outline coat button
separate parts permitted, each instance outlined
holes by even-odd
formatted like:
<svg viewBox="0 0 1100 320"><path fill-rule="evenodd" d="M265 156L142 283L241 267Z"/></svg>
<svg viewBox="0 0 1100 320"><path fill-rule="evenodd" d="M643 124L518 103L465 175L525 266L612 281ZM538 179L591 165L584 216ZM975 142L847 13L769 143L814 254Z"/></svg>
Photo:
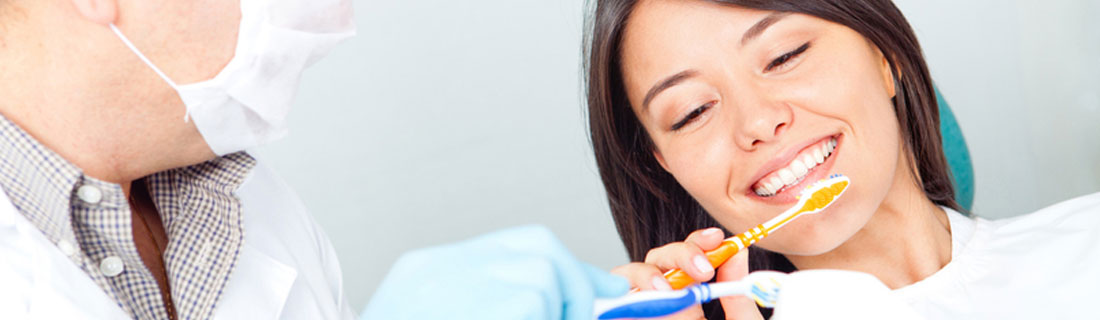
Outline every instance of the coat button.
<svg viewBox="0 0 1100 320"><path fill-rule="evenodd" d="M105 275L109 277L113 277L121 274L124 270L124 263L119 257L115 256L111 256L102 260L99 266L101 272Z"/></svg>
<svg viewBox="0 0 1100 320"><path fill-rule="evenodd" d="M81 200L89 204L97 204L102 200L103 196L102 191L98 188L93 186L85 185L77 188L77 197Z"/></svg>
<svg viewBox="0 0 1100 320"><path fill-rule="evenodd" d="M70 242L65 240L60 240L57 244L58 249L65 255L70 257L74 255L76 253L76 249L74 245Z"/></svg>

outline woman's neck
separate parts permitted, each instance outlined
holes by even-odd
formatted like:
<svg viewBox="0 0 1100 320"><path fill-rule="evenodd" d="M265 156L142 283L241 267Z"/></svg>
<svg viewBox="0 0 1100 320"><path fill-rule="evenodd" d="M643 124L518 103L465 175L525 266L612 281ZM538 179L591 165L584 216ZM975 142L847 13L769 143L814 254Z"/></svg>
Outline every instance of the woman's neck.
<svg viewBox="0 0 1100 320"><path fill-rule="evenodd" d="M884 201L864 227L838 248L824 254L815 256L787 256L798 269L838 269L860 271L874 275L893 290L922 280L943 268L951 259L951 235L946 212L928 199L909 173L899 175Z"/></svg>

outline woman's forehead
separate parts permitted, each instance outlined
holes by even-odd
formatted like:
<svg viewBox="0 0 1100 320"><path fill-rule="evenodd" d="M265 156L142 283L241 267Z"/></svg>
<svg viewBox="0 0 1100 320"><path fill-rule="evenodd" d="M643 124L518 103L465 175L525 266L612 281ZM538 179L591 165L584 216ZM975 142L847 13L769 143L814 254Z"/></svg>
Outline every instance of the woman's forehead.
<svg viewBox="0 0 1100 320"><path fill-rule="evenodd" d="M822 28L838 26L822 19L804 14L752 9L711 1L689 0L644 0L639 2L625 22L620 45L620 58L625 61L641 58L664 51L690 55L695 47L705 52L711 52L720 44L744 45L746 38L753 38L768 29L776 29L780 25L796 25L805 27ZM700 41L712 41L707 44Z"/></svg>
<svg viewBox="0 0 1100 320"><path fill-rule="evenodd" d="M671 40L696 38L700 36L720 36L722 32L732 32L747 30L757 21L774 12L750 9L707 1L649 0L643 0L638 3L626 21L623 36L624 46L651 43L658 39L667 42Z"/></svg>
<svg viewBox="0 0 1100 320"><path fill-rule="evenodd" d="M623 30L619 53L627 87L646 86L657 77L663 77L670 70L681 70L688 69L693 61L711 54L715 39L734 37L737 31L749 28L751 18L765 16L767 12L753 12L740 8L701 1L643 0L638 3L626 21Z"/></svg>
<svg viewBox="0 0 1100 320"><path fill-rule="evenodd" d="M645 0L640 2L624 25L619 55L625 84L633 101L639 93L629 89L647 87L659 79L684 70L705 68L697 64L716 59L729 60L745 52L746 38L750 44L770 29L788 28L792 25L805 26L809 23L816 29L825 21L807 15L750 9L706 1Z"/></svg>

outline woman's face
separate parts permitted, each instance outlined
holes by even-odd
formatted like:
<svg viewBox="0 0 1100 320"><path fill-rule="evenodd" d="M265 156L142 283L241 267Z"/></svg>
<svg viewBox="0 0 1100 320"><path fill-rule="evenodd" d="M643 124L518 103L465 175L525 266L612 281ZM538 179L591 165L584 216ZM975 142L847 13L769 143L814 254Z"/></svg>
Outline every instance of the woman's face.
<svg viewBox="0 0 1100 320"><path fill-rule="evenodd" d="M808 185L835 173L850 176L852 183L844 196L824 212L799 218L759 244L765 248L785 254L816 255L834 249L864 227L899 176L908 174L907 159L902 159L898 125L891 100L895 91L889 66L878 49L855 30L811 16L751 10L703 1L641 0L630 17L623 33L621 59L624 84L634 112L655 144L654 156L707 211L729 230L740 232L770 219L797 202L796 196Z"/></svg>

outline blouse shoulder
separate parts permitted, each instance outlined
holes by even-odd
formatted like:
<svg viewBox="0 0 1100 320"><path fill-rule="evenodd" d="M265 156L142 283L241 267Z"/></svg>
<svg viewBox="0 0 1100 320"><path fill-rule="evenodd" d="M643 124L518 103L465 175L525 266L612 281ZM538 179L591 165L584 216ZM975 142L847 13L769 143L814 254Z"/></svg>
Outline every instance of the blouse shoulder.
<svg viewBox="0 0 1100 320"><path fill-rule="evenodd" d="M1100 297L1100 269L1100 230L1100 192L1065 201L1028 214L1005 219L989 220L978 217L955 216L952 227L953 237L969 238L956 241L958 251L953 251L952 261L937 273L909 287L896 290L916 310L929 319L1068 319L1095 318L1095 307L1063 296ZM1063 295L1037 295L1033 293L1056 287Z"/></svg>
<svg viewBox="0 0 1100 320"><path fill-rule="evenodd" d="M991 221L999 233L1010 233L1015 234L1054 229L1083 230L1093 230L1100 229L1100 192L1067 200L1047 207L1034 212L1015 217Z"/></svg>

